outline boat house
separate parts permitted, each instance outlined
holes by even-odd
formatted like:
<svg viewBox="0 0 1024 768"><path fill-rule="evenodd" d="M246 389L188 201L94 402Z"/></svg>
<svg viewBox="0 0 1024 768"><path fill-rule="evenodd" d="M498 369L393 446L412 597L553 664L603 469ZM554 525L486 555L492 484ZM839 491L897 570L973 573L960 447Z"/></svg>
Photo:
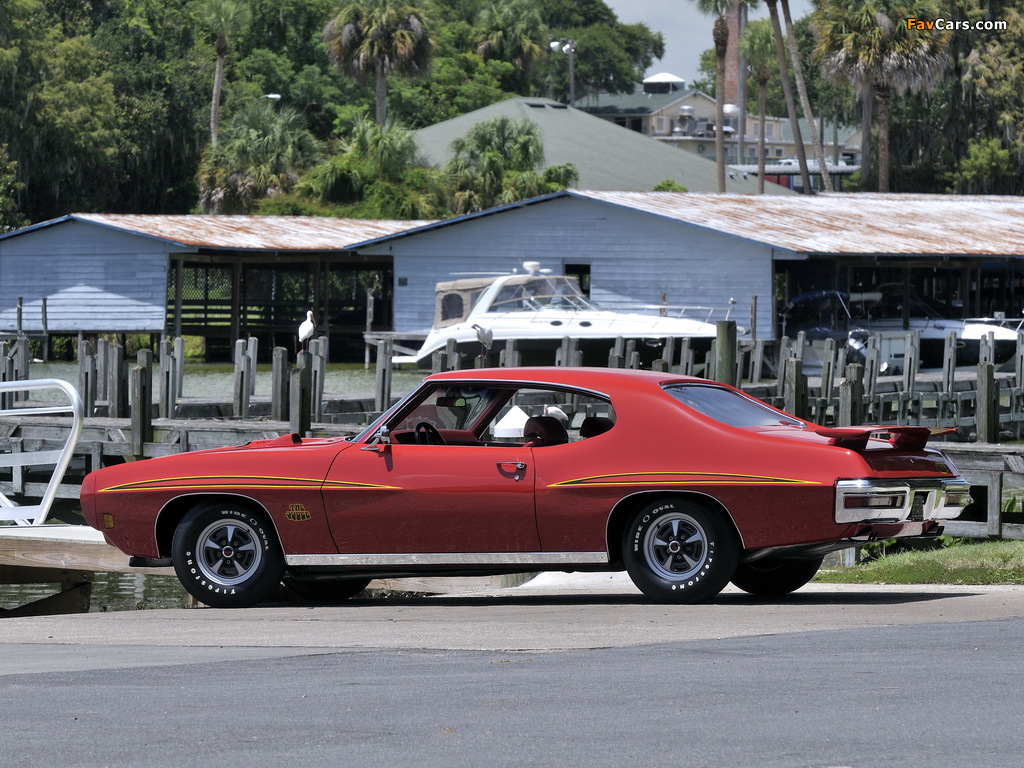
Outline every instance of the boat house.
<svg viewBox="0 0 1024 768"><path fill-rule="evenodd" d="M394 272L394 331L413 332L429 330L434 316L434 285L439 282L473 275L507 273L529 259L555 272L576 275L593 300L604 307L666 306L665 312L711 312L711 320L733 319L755 338L775 339L783 335L778 312L793 295L817 289L865 290L894 282L960 309L965 317L1020 314L1024 298L1024 200L1011 197L922 196L859 194L804 196L765 196L571 190L407 230L353 246L363 258L390 258Z"/></svg>
<svg viewBox="0 0 1024 768"><path fill-rule="evenodd" d="M223 357L232 340L253 334L272 344L292 344L299 322L313 309L319 334L328 335L336 352L347 342L361 350L361 335L368 325L368 292L375 297L377 328L390 325L390 256L365 257L348 247L354 243L392 234L427 222L291 217L75 214L0 235L0 335L67 335L105 333L166 333L205 336L208 356Z"/></svg>

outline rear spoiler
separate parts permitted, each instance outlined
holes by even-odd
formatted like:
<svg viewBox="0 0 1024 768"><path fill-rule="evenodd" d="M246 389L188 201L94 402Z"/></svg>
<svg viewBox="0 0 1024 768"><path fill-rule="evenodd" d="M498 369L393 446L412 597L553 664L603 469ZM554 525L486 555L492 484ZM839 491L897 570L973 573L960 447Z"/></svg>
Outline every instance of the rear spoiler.
<svg viewBox="0 0 1024 768"><path fill-rule="evenodd" d="M956 432L951 428L938 428L918 426L864 426L862 427L838 427L830 428L820 427L813 430L816 434L829 438L829 444L857 451L863 451L872 437L889 442L892 448L909 451L921 451L932 436Z"/></svg>

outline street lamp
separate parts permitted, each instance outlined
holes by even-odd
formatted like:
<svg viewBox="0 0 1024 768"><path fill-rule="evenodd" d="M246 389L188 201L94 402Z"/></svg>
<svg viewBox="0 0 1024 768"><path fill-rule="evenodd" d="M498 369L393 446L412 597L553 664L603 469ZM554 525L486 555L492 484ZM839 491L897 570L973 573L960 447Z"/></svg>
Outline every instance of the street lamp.
<svg viewBox="0 0 1024 768"><path fill-rule="evenodd" d="M554 52L560 50L568 55L569 96L569 106L574 107L575 93L574 56L576 43L574 40L564 38L550 42L549 47Z"/></svg>

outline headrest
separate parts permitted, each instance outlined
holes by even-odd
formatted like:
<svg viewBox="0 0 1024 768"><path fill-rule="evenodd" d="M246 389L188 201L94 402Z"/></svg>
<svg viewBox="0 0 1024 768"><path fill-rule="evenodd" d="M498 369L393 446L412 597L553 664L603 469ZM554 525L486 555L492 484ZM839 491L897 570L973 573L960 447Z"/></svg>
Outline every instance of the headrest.
<svg viewBox="0 0 1024 768"><path fill-rule="evenodd" d="M583 438L587 438L602 434L611 429L614 425L614 421L608 417L598 416L588 416L582 422L579 429L579 435Z"/></svg>
<svg viewBox="0 0 1024 768"><path fill-rule="evenodd" d="M568 435L566 429L557 418L550 416L535 416L528 419L524 428L524 440L536 446L547 445L563 444L568 442Z"/></svg>

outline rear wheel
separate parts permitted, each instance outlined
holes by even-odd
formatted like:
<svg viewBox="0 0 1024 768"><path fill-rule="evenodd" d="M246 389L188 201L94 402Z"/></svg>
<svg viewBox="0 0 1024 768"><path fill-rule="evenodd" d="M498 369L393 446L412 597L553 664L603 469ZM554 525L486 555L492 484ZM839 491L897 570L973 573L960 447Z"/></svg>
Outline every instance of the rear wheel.
<svg viewBox="0 0 1024 768"><path fill-rule="evenodd" d="M681 499L670 499L653 503L643 508L632 517L623 535L623 557L626 569L634 583L646 595L657 602L676 603L698 603L714 597L727 585L737 566L738 548L729 525L722 516L695 502Z"/></svg>
<svg viewBox="0 0 1024 768"><path fill-rule="evenodd" d="M212 607L233 608L250 606L266 598L279 585L285 565L280 548L269 523L263 515L241 506L229 503L216 503L197 507L186 515L175 531L172 543L172 561L176 574L186 590L198 600Z"/></svg>
<svg viewBox="0 0 1024 768"><path fill-rule="evenodd" d="M800 588L812 579L819 569L824 558L820 557L801 559L783 559L767 557L739 565L731 581L738 588L751 594L768 596L787 594Z"/></svg>

